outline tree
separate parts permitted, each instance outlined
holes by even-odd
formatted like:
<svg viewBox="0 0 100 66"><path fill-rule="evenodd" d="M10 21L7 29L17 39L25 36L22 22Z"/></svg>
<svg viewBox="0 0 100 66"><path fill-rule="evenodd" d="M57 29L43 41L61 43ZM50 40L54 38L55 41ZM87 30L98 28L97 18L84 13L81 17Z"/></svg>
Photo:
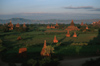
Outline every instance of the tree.
<svg viewBox="0 0 100 66"><path fill-rule="evenodd" d="M50 46L46 46L44 54L48 54L50 57L51 53L54 53L54 47L53 47L49 45Z"/></svg>

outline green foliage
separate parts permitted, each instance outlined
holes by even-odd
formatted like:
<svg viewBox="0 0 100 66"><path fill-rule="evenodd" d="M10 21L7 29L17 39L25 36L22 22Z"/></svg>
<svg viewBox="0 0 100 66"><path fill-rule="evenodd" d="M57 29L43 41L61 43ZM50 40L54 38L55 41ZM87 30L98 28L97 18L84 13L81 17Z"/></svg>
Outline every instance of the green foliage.
<svg viewBox="0 0 100 66"><path fill-rule="evenodd" d="M36 66L37 61L32 59L31 59L27 61L27 65L28 64L32 66Z"/></svg>
<svg viewBox="0 0 100 66"><path fill-rule="evenodd" d="M44 55L47 54L55 53L54 52L54 47L53 47L49 45L50 46L46 46L45 50Z"/></svg>

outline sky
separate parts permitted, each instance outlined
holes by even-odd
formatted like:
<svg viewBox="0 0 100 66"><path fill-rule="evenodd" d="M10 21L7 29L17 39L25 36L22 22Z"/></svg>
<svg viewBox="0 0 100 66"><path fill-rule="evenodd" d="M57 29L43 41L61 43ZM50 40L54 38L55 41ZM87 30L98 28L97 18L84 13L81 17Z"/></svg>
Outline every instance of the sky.
<svg viewBox="0 0 100 66"><path fill-rule="evenodd" d="M32 15L34 14L38 14L35 16L39 17L38 16L40 17L41 16L45 17L42 15L46 14L63 14L61 15L66 14L66 15L68 14L73 15L71 14L76 14L76 16L80 14L82 17L82 14L87 14L92 15L90 14L94 15L94 14L96 15L97 13L97 17L94 18L96 18L100 17L100 15L98 17L98 14L100 14L100 4L100 0L0 0L0 18L3 19L7 18L11 17L9 18L16 17L25 17L25 16L33 18L31 17L36 17ZM47 17L49 18L50 16L48 15ZM10 17L5 17L8 16ZM61 18L63 17L62 15ZM51 15L53 16L55 15ZM56 15L55 17L57 17Z"/></svg>

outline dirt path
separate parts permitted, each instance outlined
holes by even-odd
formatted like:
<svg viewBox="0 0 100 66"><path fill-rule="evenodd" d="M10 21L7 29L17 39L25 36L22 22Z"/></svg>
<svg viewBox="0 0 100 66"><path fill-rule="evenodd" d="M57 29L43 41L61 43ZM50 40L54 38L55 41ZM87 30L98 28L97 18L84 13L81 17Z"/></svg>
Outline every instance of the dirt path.
<svg viewBox="0 0 100 66"><path fill-rule="evenodd" d="M60 65L58 66L82 66L82 64L86 62L86 60L94 59L94 60L98 58L100 58L100 56L96 56L98 57L91 57L85 58L73 59L67 59L67 58L61 61L60 60Z"/></svg>

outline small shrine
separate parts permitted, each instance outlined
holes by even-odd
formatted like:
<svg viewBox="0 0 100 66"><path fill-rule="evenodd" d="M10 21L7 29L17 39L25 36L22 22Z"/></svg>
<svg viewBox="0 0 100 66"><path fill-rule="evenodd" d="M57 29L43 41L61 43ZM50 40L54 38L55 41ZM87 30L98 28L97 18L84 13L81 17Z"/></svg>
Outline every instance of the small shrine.
<svg viewBox="0 0 100 66"><path fill-rule="evenodd" d="M20 48L19 51L19 53L22 53L27 51L27 48Z"/></svg>
<svg viewBox="0 0 100 66"><path fill-rule="evenodd" d="M13 30L13 25L11 21L10 21L9 25L8 23L9 30Z"/></svg>
<svg viewBox="0 0 100 66"><path fill-rule="evenodd" d="M71 31L74 30L78 30L80 29L76 27L78 26L74 26L74 23L72 19L70 26L68 26L65 30Z"/></svg>
<svg viewBox="0 0 100 66"><path fill-rule="evenodd" d="M77 35L75 31L73 37L77 37Z"/></svg>
<svg viewBox="0 0 100 66"><path fill-rule="evenodd" d="M44 45L40 54L42 55L40 56L50 56L50 54L46 54L46 50L45 52L46 46L46 40L44 40Z"/></svg>
<svg viewBox="0 0 100 66"><path fill-rule="evenodd" d="M54 43L58 43L58 39L57 41L56 36L54 36L54 40L53 41Z"/></svg>
<svg viewBox="0 0 100 66"><path fill-rule="evenodd" d="M18 24L17 22L16 27L19 28L20 26L19 22Z"/></svg>
<svg viewBox="0 0 100 66"><path fill-rule="evenodd" d="M70 37L70 34L68 30L66 36L66 37Z"/></svg>

